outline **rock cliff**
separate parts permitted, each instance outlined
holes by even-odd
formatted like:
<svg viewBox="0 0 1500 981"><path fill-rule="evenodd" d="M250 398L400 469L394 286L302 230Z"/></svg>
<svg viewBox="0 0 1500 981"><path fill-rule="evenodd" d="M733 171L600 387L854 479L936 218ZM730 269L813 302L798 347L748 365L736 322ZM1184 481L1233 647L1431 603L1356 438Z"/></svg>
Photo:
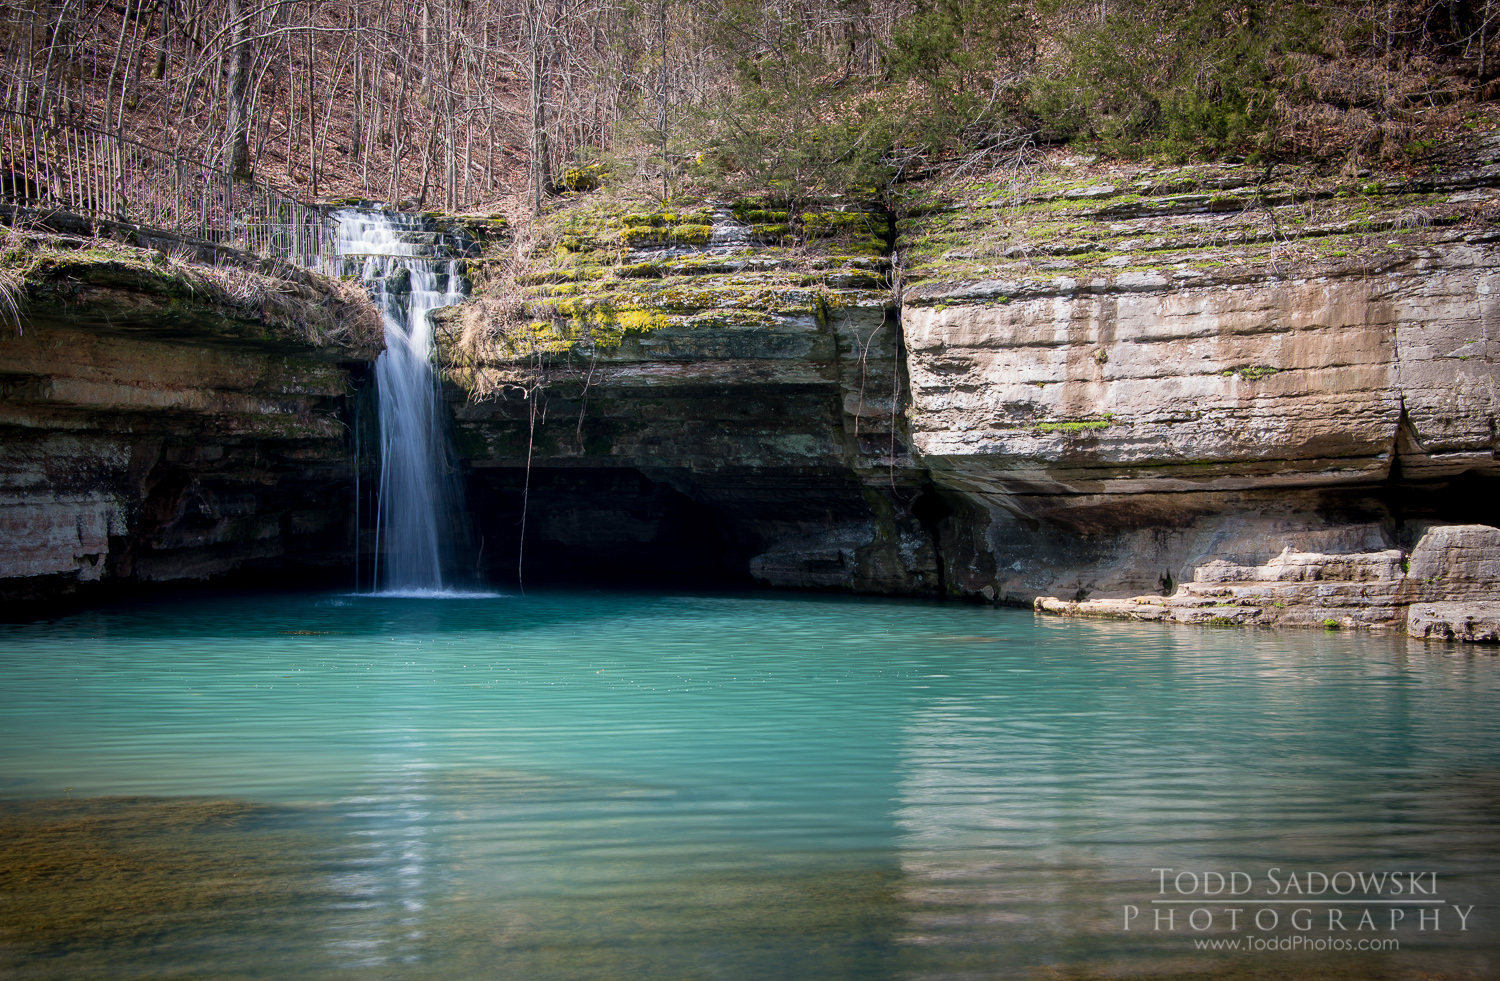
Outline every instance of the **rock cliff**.
<svg viewBox="0 0 1500 981"><path fill-rule="evenodd" d="M940 484L981 503L990 519L989 546L1001 570L995 589L1006 597L1167 592L1208 561L1257 565L1286 549L1342 553L1394 545L1401 521L1426 516L1461 520L1482 516L1478 490L1500 475L1495 455L1496 388L1494 143L1486 142L1475 165L1437 180L1280 178L1241 167L1122 170L1020 189L981 186L908 222L908 276L903 308L911 376L912 447Z"/></svg>
<svg viewBox="0 0 1500 981"><path fill-rule="evenodd" d="M502 258L478 284L479 302L444 315L451 350L463 352L452 376L467 398L457 411L461 453L473 466L470 495L493 574L516 575L523 496L527 509L525 567L531 576L760 582L789 587L939 594L944 571L922 520L908 506L924 486L892 421L892 404L904 398L900 327L890 281L889 217L855 207L794 216L753 202L709 203L691 211L638 213L587 201L550 217L534 240L521 243L519 265Z"/></svg>
<svg viewBox="0 0 1500 981"><path fill-rule="evenodd" d="M1410 551L1398 548L1366 553L1328 554L1300 552L1290 547L1263 565L1248 568L1217 559L1198 566L1192 582L1182 584L1172 596L1149 595L1118 599L1069 600L1039 596L1033 604L1038 611L1063 615L1205 624L1405 629L1416 638L1494 642L1500 639L1496 593L1500 578L1500 529L1481 525L1439 525L1426 528Z"/></svg>
<svg viewBox="0 0 1500 981"><path fill-rule="evenodd" d="M1420 174L1337 176L1242 166L1121 167L1054 157L1039 171L913 192L890 216L848 203L795 218L764 203L706 204L694 214L636 214L590 202L562 210L525 249L521 275L489 290L509 313L477 307L451 322L452 343L466 352L453 379L477 397L459 410L464 445L495 514L514 515L531 479L529 542L565 571L601 553L623 568L667 541L646 566L742 573L769 585L976 597L1004 603L1171 594L1212 580L1214 564L1257 570L1296 553L1403 555L1433 523L1484 521L1496 480L1496 303L1500 142L1481 135ZM491 522L491 541L512 554L516 535ZM1330 608L1308 623L1354 615Z"/></svg>
<svg viewBox="0 0 1500 981"><path fill-rule="evenodd" d="M343 578L351 560L353 454L348 429L350 384L379 345L379 320L361 292L294 269L264 271L243 265L208 267L114 242L12 231L5 265L19 305L0 333L0 594L13 614L34 609L28 601L55 599L89 583L160 583L256 572Z"/></svg>
<svg viewBox="0 0 1500 981"><path fill-rule="evenodd" d="M1496 447L1496 292L1500 287L1500 140L1483 133L1404 174L1338 176L1264 167L1107 165L1053 155L1035 169L913 189L887 207L840 199L795 212L768 201L704 202L686 210L636 210L601 193L575 195L507 248L477 259L474 299L437 317L482 572L492 577L746 583L1029 604L1045 611L1184 621L1402 627L1424 636L1491 637L1495 571L1468 550L1500 484ZM374 350L354 296L315 276L195 281L167 257L56 237L32 248L20 329L5 338L3 531L8 595L100 578L148 581L351 563L351 389ZM1443 536L1467 536L1458 559Z"/></svg>

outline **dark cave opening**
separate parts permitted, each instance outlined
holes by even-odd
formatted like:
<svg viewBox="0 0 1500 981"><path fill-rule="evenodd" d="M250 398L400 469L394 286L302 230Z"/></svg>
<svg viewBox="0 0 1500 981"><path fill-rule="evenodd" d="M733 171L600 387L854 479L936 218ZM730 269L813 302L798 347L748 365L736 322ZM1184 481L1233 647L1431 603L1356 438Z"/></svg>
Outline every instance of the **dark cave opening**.
<svg viewBox="0 0 1500 981"><path fill-rule="evenodd" d="M478 468L470 473L467 488L474 546L474 572L477 579L496 584L515 583L641 585L711 588L753 587L747 564L757 543L746 541L730 517L633 468L540 468L529 472L513 468ZM524 499L524 551L521 544Z"/></svg>
<svg viewBox="0 0 1500 981"><path fill-rule="evenodd" d="M1494 524L1500 501L1500 478L1473 471L1469 471L1440 479L1418 480L1402 479L1397 473L1384 487L1381 496L1398 526L1428 522L1463 524Z"/></svg>

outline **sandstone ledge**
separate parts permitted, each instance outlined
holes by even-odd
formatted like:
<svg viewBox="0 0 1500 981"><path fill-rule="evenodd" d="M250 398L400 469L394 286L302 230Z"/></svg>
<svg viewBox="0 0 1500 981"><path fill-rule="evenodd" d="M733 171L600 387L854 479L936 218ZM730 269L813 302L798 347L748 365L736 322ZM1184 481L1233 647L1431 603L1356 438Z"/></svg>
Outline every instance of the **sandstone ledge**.
<svg viewBox="0 0 1500 981"><path fill-rule="evenodd" d="M1069 600L1044 595L1034 600L1035 611L1059 615L1201 624L1325 627L1339 629L1404 629L1415 638L1500 644L1500 577L1494 575L1500 565L1500 529L1481 525L1442 525L1428 529L1410 553L1397 549L1351 554L1307 553L1288 548L1264 565L1249 567L1214 560L1196 568L1193 582L1182 584L1173 595Z"/></svg>
<svg viewBox="0 0 1500 981"><path fill-rule="evenodd" d="M1407 633L1414 638L1425 639L1485 643L1500 643L1500 602L1470 602L1466 603L1422 603L1412 605L1407 626Z"/></svg>

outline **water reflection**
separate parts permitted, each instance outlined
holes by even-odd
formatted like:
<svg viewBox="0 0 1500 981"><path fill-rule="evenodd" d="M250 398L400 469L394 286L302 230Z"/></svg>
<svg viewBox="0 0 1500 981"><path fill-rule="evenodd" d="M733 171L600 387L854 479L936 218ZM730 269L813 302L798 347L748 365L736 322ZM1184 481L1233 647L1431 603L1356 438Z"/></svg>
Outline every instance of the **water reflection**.
<svg viewBox="0 0 1500 981"><path fill-rule="evenodd" d="M430 897L439 885L433 859L432 796L426 792L427 767L420 763L391 761L390 780L371 795L341 799L336 806L359 826L351 831L348 853L328 882L338 899L328 907L335 913L328 943L335 965L345 969L387 967L394 964L415 964L422 959L423 915L430 905Z"/></svg>
<svg viewBox="0 0 1500 981"><path fill-rule="evenodd" d="M1193 939L1245 937L1225 915L1186 918L1211 898L1162 900L1163 869L1245 871L1246 904L1276 888L1266 873L1277 868L1283 889L1291 870L1424 871L1461 905L1493 910L1500 897L1500 845L1495 770L1471 767L1471 746L1493 739L1493 725L1480 722L1493 663L1400 642L1350 655L1349 639L1190 631L1156 635L1155 644L1121 653L1108 629L1082 628L1099 640L1062 658L1029 654L987 690L934 699L910 713L903 727L899 821L907 919L903 942L922 948L932 976L960 976L977 960L1009 977L1056 969L1074 977L1156 970L1166 976L1203 970ZM1406 954L1361 955L1356 967L1286 954L1290 972L1341 977L1419 964L1427 971L1493 970L1500 931L1483 917L1463 922L1450 908L1443 929L1423 930L1417 907L1397 915L1379 906L1383 934L1397 937ZM1326 909L1314 904L1302 922L1301 941L1329 938ZM1221 956L1214 976L1260 970ZM1158 930L1153 902L1180 905ZM1293 935L1289 907L1280 909L1279 935Z"/></svg>
<svg viewBox="0 0 1500 981"><path fill-rule="evenodd" d="M219 976L588 979L885 979L1231 975L1287 965L1192 951L1186 938L1122 930L1122 907L1151 908L1155 869L1430 869L1452 897L1487 911L1499 906L1500 661L1389 638L1037 620L1027 613L883 602L771 597L593 596L437 603L377 598L216 599L170 609L150 605L0 631L0 776L18 799L134 794L181 802L200 794L274 816L196 836L178 825L151 840L143 812L114 798L88 805L123 822L110 848L194 853L191 915L158 889L130 914L14 874L20 858L0 867L0 887L67 925L31 947L7 934L3 968L18 977L152 977L209 966ZM1429 975L1494 974L1500 939L1489 911L1466 935L1403 936L1401 954L1333 963L1296 961L1295 976L1401 973L1416 960ZM252 892L225 891L219 869L254 880ZM151 861L162 883L178 867Z"/></svg>

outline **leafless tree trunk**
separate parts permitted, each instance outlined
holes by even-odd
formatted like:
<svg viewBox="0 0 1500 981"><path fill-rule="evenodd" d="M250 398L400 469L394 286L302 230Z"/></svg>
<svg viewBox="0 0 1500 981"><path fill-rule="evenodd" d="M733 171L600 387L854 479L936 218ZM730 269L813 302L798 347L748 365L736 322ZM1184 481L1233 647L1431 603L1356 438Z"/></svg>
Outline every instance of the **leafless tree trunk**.
<svg viewBox="0 0 1500 981"><path fill-rule="evenodd" d="M529 158L530 186L534 214L540 214L545 190L552 182L550 166L547 125L551 65L552 29L549 14L549 0L527 0L526 22L530 75L530 135Z"/></svg>
<svg viewBox="0 0 1500 981"><path fill-rule="evenodd" d="M668 123L667 109L668 99L668 62L666 0L658 0L658 48L661 60L657 124L660 136L661 178L661 199L664 205L669 200Z"/></svg>
<svg viewBox="0 0 1500 981"><path fill-rule="evenodd" d="M250 53L246 37L246 16L242 0L227 0L229 37L226 95L227 112L224 128L224 152L229 170L235 177L249 179L251 167L248 142L248 123L247 96L249 81Z"/></svg>

